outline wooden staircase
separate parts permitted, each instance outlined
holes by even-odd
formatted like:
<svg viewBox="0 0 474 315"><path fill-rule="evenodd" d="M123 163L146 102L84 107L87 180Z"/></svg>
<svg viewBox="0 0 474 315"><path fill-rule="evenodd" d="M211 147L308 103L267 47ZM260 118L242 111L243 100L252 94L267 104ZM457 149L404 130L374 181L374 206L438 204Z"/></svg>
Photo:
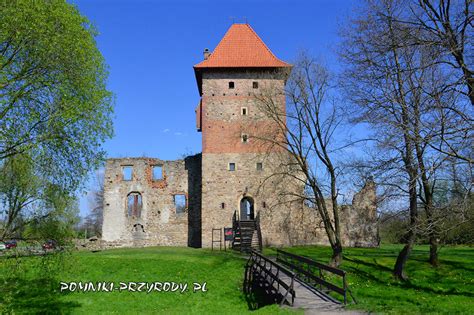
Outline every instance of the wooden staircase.
<svg viewBox="0 0 474 315"><path fill-rule="evenodd" d="M237 218L237 214L238 213L234 212L233 219L233 228L234 236L232 244L232 248L241 252L245 252L250 253L252 249L256 250L261 252L262 248L262 239L260 227L260 213L257 213L255 220L241 220Z"/></svg>

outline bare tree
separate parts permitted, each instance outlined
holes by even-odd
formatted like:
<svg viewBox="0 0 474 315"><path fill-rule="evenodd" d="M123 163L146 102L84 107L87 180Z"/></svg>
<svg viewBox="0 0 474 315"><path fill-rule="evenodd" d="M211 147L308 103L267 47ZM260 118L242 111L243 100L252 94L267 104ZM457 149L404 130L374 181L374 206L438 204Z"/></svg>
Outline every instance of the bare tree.
<svg viewBox="0 0 474 315"><path fill-rule="evenodd" d="M457 120L459 124L445 124L448 128L440 128L439 133L435 135L438 141L429 144L431 148L450 156L472 164L474 160L471 149L466 152L466 147L463 140L472 134L473 125L472 108L466 108L467 102L474 106L474 79L473 75L474 61L474 42L473 38L474 32L474 15L472 11L474 2L469 0L452 1L448 0L414 0L401 2L400 8L405 12L392 18L408 30L405 41L398 43L406 47L413 47L424 50L430 49L433 53L431 62L421 66L442 69L443 82L431 96L435 99L443 98L443 94L455 95L450 100L436 103L443 120ZM378 12L383 16L383 12Z"/></svg>
<svg viewBox="0 0 474 315"><path fill-rule="evenodd" d="M436 62L445 64L453 70L455 79L452 83L455 87L462 86L466 88L460 90L468 96L472 105L474 105L474 65L472 64L474 61L472 52L474 48L473 37L474 15L472 10L474 3L470 0L459 1L441 0L418 0L410 5L411 13L410 18L401 21L410 27L422 30L422 32L417 32L411 35L417 34L413 41L414 45L419 45L427 47L436 47L442 52Z"/></svg>
<svg viewBox="0 0 474 315"><path fill-rule="evenodd" d="M339 169L335 164L334 154L335 146L334 135L342 119L335 105L329 96L330 84L330 76L327 69L308 56L302 55L295 65L287 82L285 90L280 87L270 86L263 87L260 94L255 95L259 108L275 127L269 133L261 132L250 136L274 147L278 147L291 156L289 164L280 175L287 176L300 182L305 189L297 196L315 209L321 218L332 250L331 265L338 266L342 261L342 246L340 216L338 178ZM281 101L285 96L287 101L285 109Z"/></svg>
<svg viewBox="0 0 474 315"><path fill-rule="evenodd" d="M360 20L354 21L352 28L345 31L344 51L341 55L347 66L344 83L350 97L359 107L354 121L370 124L376 134L378 148L388 155L381 165L389 169L402 171L401 178L406 184L406 188L400 190L406 193L410 223L406 235L406 244L399 254L394 269L394 274L397 278L406 279L404 272L404 267L415 243L419 218L417 201L418 197L417 183L418 175L414 144L412 140L411 128L410 91L406 84L407 67L406 60L399 49L403 34L402 30L393 21L398 9L393 1L385 1L379 4L370 2L361 16Z"/></svg>
<svg viewBox="0 0 474 315"><path fill-rule="evenodd" d="M96 187L92 190L90 192L89 208L90 212L88 216L84 220L84 226L91 232L95 233L96 235L100 235L102 229L103 217L104 190L104 176L103 169L99 169L101 170L96 171L95 182Z"/></svg>
<svg viewBox="0 0 474 315"><path fill-rule="evenodd" d="M473 56L469 52L473 50L472 34L474 18L472 11L472 1L441 1L419 0L414 4L410 4L410 14L398 22L408 29L408 38L402 43L406 48L413 47L422 52L426 51L430 52L429 58L425 58L424 62L417 65L411 65L412 70L418 65L417 72L428 72L432 75L415 82L415 87L422 91L420 95L427 95L426 100L422 100L419 95L418 102L412 102L415 107L414 123L415 129L414 140L420 176L420 198L426 213L427 220L426 231L429 236L430 248L430 263L434 266L438 266L438 256L437 251L440 228L444 217L437 210L434 203L433 196L435 189L435 179L440 177L436 172L436 166L429 166L425 163L427 152L433 149L447 156L456 158L469 165L473 163L472 141L473 129L472 108L467 108L463 103L463 99L457 94L464 94L468 96L470 103L474 106L474 81L472 69ZM437 165L440 169L446 158L438 155L440 161ZM424 122L426 111L434 115ZM427 173L432 173L431 181Z"/></svg>
<svg viewBox="0 0 474 315"><path fill-rule="evenodd" d="M350 28L343 32L344 39L342 57L347 66L342 82L345 86L349 97L357 106L354 113L356 122L369 123L376 135L376 149L381 153L377 156L378 162L374 166L383 172L392 173L384 184L398 189L407 200L410 223L406 233L406 244L398 256L394 269L394 275L400 279L406 279L404 268L417 236L422 233L426 233L431 241L430 262L434 265L438 264L437 251L439 217L435 215L435 207L433 197L436 182L449 156L458 156L470 141L469 136L472 132L468 119L460 118L464 108L455 102L457 91L446 89L446 80L449 75L438 61L442 51L436 46L419 46L414 39L421 37L425 30L408 26L405 22L412 13L406 1L386 0L380 2L368 1L362 13L351 24ZM426 230L420 230L419 200L426 216ZM440 154L440 145L450 144L452 154ZM464 157L472 156L471 152Z"/></svg>

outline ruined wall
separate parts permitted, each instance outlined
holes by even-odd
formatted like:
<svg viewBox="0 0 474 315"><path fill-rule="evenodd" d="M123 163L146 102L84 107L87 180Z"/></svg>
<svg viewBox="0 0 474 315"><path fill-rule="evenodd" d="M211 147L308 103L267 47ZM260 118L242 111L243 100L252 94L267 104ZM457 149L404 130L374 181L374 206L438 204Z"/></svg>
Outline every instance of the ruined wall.
<svg viewBox="0 0 474 315"><path fill-rule="evenodd" d="M253 198L255 207L255 213L260 212L263 243L268 246L305 245L313 244L328 245L328 241L321 217L316 209L305 206L300 197L303 193L303 183L283 175L276 175L285 166L281 162L281 154L270 156L266 154L219 154L208 154L203 157L203 168L209 172L203 183L203 220L203 247L210 247L212 228L232 227L232 216L235 210L239 214L240 200L247 196ZM377 225L375 187L373 183L369 183L353 197L352 205L340 205L340 214L343 245L353 247L376 247L379 243ZM238 161L235 171L228 171L227 166L228 161ZM255 168L256 161L263 161L263 170L257 172ZM330 199L327 206L331 207ZM225 203L225 208L220 207Z"/></svg>
<svg viewBox="0 0 474 315"><path fill-rule="evenodd" d="M140 245L169 245L186 246L194 239L199 231L195 231L196 221L200 211L200 195L189 197L189 183L194 187L195 183L200 181L200 155L192 157L188 157L187 160L165 161L154 158L137 158L107 159L104 183L104 215L102 237L103 241L112 242L125 246ZM128 212L127 203L128 195L133 192L139 193L142 198L142 207L140 217L130 216ZM177 214L174 199L175 194L183 194L187 196L187 207L184 213ZM154 165L162 166L162 179L153 181L152 170ZM128 181L123 179L123 169L126 165L133 168L132 179ZM193 188L192 193L197 193Z"/></svg>
<svg viewBox="0 0 474 315"><path fill-rule="evenodd" d="M378 230L378 223L376 211L377 207L376 200L376 187L374 181L368 181L358 193L354 195L351 206L345 211L348 211L347 215L343 215L343 225L345 245L352 247L374 247L379 245L380 240Z"/></svg>
<svg viewBox="0 0 474 315"><path fill-rule="evenodd" d="M341 235L343 246L354 247L377 247L380 241L378 231L378 224L376 212L377 208L376 201L376 190L374 182L368 181L359 192L355 194L351 204L339 205L339 212L341 231ZM294 235L294 237L291 241L292 245L299 244L310 244L329 245L323 223L317 209L309 207L305 205L301 210L294 212L295 215L290 217L290 222L287 228L291 230L289 234ZM331 209L332 205L331 200L326 200L327 208ZM330 215L332 218L332 211Z"/></svg>
<svg viewBox="0 0 474 315"><path fill-rule="evenodd" d="M188 190L187 188L188 196L188 246L197 248L201 247L201 239L202 227L201 216L202 188L202 170L201 166L202 162L201 154L196 155L185 158L185 168L187 172L188 180Z"/></svg>
<svg viewBox="0 0 474 315"><path fill-rule="evenodd" d="M239 216L240 200L244 197L251 197L254 201L255 213L260 212L262 233L264 245L282 246L283 245L328 244L322 221L315 209L304 206L302 201L291 193L302 193L303 186L301 182L276 173L286 167L285 158L281 153L268 154L258 153L245 155L235 154L207 154L201 161L201 155L191 156L179 161L163 161L159 159L141 158L107 159L104 188L104 200L103 247L118 246L146 246L155 245L205 247L210 247L212 228L231 227L234 210ZM352 205L341 205L341 219L343 246L370 247L377 246L379 241L377 227L375 185L369 181L360 192L354 195ZM130 192L138 192L142 195L143 206L140 218L128 217L127 196ZM176 214L173 195L179 193L187 194L187 210L183 215ZM163 180L153 181L151 175L152 165L163 165ZM122 170L123 166L133 166L132 180L126 182L122 178ZM228 170L228 161L237 161L235 171ZM202 168L207 170L206 180L202 183L201 174ZM256 170L256 162L262 163L262 170ZM135 224L142 224L143 230L136 228Z"/></svg>

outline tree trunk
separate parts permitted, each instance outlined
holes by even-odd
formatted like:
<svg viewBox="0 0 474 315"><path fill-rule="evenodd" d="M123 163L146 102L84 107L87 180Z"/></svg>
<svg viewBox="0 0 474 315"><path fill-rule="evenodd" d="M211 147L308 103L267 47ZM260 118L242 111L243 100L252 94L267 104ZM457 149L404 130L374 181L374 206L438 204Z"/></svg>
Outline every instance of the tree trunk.
<svg viewBox="0 0 474 315"><path fill-rule="evenodd" d="M408 279L404 271L406 263L414 246L415 240L417 236L418 220L417 195L416 182L416 170L410 167L411 163L407 163L407 167L410 178L409 189L409 199L410 203L409 208L410 220L410 224L409 229L407 233L407 241L405 246L400 252L398 256L394 267L393 274L396 279L404 281ZM411 161L411 155L406 155L408 156L407 161ZM409 149L407 152L411 152Z"/></svg>
<svg viewBox="0 0 474 315"><path fill-rule="evenodd" d="M430 236L430 255L429 260L430 264L434 267L438 267L439 266L438 253L438 241L436 237L434 236Z"/></svg>
<svg viewBox="0 0 474 315"><path fill-rule="evenodd" d="M319 198L316 198L316 205L319 214L323 220L324 226L328 240L333 251L330 263L329 264L334 267L338 267L342 262L343 259L342 254L343 249L341 239L341 234L339 221L338 212L337 202L331 205L333 209L333 214L337 219L334 225L332 224L330 215L327 210L326 202L323 196L321 191L317 185L312 185L313 193Z"/></svg>
<svg viewBox="0 0 474 315"><path fill-rule="evenodd" d="M414 115L413 119L415 124L415 128L414 132L415 136L415 146L419 172L421 176L422 188L421 192L423 196L422 200L424 204L425 212L427 218L428 228L428 233L430 245L430 255L429 262L434 267L438 267L438 245L437 236L438 236L436 224L437 224L434 218L434 211L435 211L433 199L433 184L431 183L427 174L427 167L425 166L424 153L422 146L426 144L426 140L421 136L420 129L420 125L421 115L418 102L414 102L413 106L414 108Z"/></svg>
<svg viewBox="0 0 474 315"><path fill-rule="evenodd" d="M398 256L394 267L393 274L396 279L404 281L408 279L404 271L406 263L409 257L414 245L417 233L416 233L418 221L417 205L416 188L413 184L411 184L410 191L410 225L409 229L407 233L407 241L405 246L400 252Z"/></svg>
<svg viewBox="0 0 474 315"><path fill-rule="evenodd" d="M408 242L400 252L398 256L394 267L393 274L396 279L404 281L408 279L404 271L406 263L413 248L415 237L414 233L410 233L412 234L409 238Z"/></svg>
<svg viewBox="0 0 474 315"><path fill-rule="evenodd" d="M333 251L330 263L330 266L334 267L338 267L342 262L343 258L342 253L342 246L338 240L334 246L332 246L332 251Z"/></svg>

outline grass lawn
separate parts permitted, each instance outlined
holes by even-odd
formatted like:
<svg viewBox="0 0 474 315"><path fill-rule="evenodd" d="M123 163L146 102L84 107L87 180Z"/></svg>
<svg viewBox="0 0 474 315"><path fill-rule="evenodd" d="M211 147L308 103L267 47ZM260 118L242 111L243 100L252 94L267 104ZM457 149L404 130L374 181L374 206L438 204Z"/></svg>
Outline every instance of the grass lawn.
<svg viewBox="0 0 474 315"><path fill-rule="evenodd" d="M58 263L59 258L43 259L38 257L22 259L17 271L12 259L0 261L2 284L0 291L0 313L10 312L17 313L36 313L48 311L55 313L83 313L87 314L106 313L118 313L215 314L243 313L248 311L247 303L241 290L245 260L238 255L228 252L213 252L209 250L184 248L156 247L140 249L118 249L99 252L77 252L65 255L63 264ZM78 292L68 293L60 292L60 281L67 282L71 281L114 282L120 288L120 282L165 282L188 283L188 290L183 293L175 292L129 292L125 291L103 292ZM258 314L290 313L287 309L281 309L275 304L258 310ZM193 282L206 283L207 292L193 292ZM63 265L62 270L57 270L59 265Z"/></svg>
<svg viewBox="0 0 474 315"><path fill-rule="evenodd" d="M0 313L85 313L90 314L103 313L230 314L248 313L248 306L241 289L245 260L238 255L228 252L213 252L201 249L156 247L141 249L120 249L97 252L76 252L48 258L32 257L19 260L0 258ZM428 254L428 247L418 246L409 261L407 271L412 281L405 283L395 282L391 276L391 270L400 246L386 245L379 249L345 249L345 258L342 268L348 272L349 284L359 303L349 307L381 313L472 313L474 309L474 248L462 247L441 249L441 267L433 270L425 261ZM120 282L165 282L188 283L189 289L185 293L171 292L74 292L70 293L60 292L60 281L71 281L114 282L117 287ZM325 262L329 260L330 250L326 247L292 247L286 250ZM273 305L258 309L257 314L291 313ZM207 292L192 292L192 282L207 283ZM266 249L265 254L273 254L274 250Z"/></svg>
<svg viewBox="0 0 474 315"><path fill-rule="evenodd" d="M406 271L410 279L405 283L395 281L390 275L401 245L383 245L378 249L366 249L356 248L344 249L344 261L340 268L348 272L348 283L358 302L358 305L350 305L349 308L358 309L379 313L415 313L474 314L474 247L445 247L440 250L440 267L435 269L427 263L429 252L429 246L416 246L408 262ZM331 253L330 248L314 246L286 248L286 250L293 253L310 257L316 260L328 263ZM275 254L273 250L267 249L264 254L270 255Z"/></svg>

